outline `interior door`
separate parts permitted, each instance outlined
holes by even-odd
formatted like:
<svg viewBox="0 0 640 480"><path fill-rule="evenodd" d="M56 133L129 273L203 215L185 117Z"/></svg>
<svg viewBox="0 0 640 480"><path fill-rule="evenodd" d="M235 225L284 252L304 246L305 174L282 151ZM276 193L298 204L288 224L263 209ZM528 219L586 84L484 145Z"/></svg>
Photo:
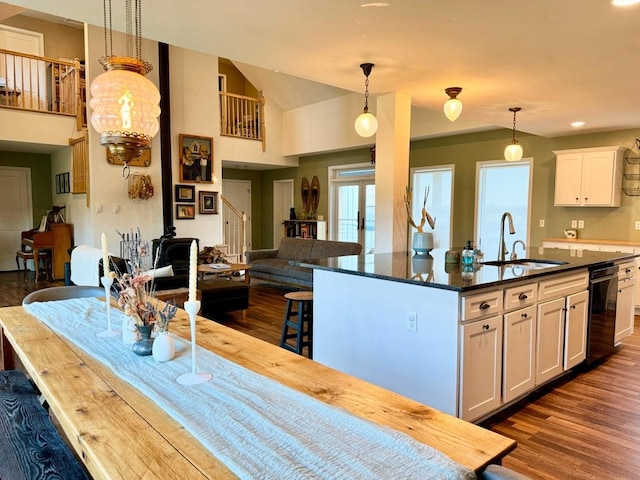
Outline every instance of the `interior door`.
<svg viewBox="0 0 640 480"><path fill-rule="evenodd" d="M284 180L277 180L273 182L273 248L278 248L281 240L284 235L283 224L283 220L290 218L290 210L294 205L294 183L293 179L286 179Z"/></svg>
<svg viewBox="0 0 640 480"><path fill-rule="evenodd" d="M21 248L20 237L21 232L32 228L33 218L31 196L31 180L29 168L11 167L0 167L0 271L11 271L17 269L15 259L16 251Z"/></svg>
<svg viewBox="0 0 640 480"><path fill-rule="evenodd" d="M360 243L363 247L363 253L373 253L374 249L375 229L375 185L374 180L363 180L352 182L341 182L335 186L335 212L332 218L333 226L332 231L334 240Z"/></svg>

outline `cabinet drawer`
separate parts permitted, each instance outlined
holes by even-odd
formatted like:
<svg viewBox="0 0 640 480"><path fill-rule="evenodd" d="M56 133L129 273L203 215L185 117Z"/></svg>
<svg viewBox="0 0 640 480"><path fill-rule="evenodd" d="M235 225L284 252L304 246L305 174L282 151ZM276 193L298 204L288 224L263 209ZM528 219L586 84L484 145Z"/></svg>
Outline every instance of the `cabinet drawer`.
<svg viewBox="0 0 640 480"><path fill-rule="evenodd" d="M537 289L538 287L536 283L531 283L505 289L504 300L504 310L506 311L534 304L537 298Z"/></svg>
<svg viewBox="0 0 640 480"><path fill-rule="evenodd" d="M538 301L544 301L549 300L554 298L561 297L587 289L588 285L588 272L584 271L583 272L554 277L548 280L539 281L538 296Z"/></svg>
<svg viewBox="0 0 640 480"><path fill-rule="evenodd" d="M479 318L484 318L489 317L501 312L503 307L503 294L502 290L494 290L473 295L465 296L461 298L461 320L466 321Z"/></svg>
<svg viewBox="0 0 640 480"><path fill-rule="evenodd" d="M619 267L618 278L621 280L629 278L634 278L636 275L636 270L637 266L635 261L630 261L632 262L627 262L620 264L619 263Z"/></svg>

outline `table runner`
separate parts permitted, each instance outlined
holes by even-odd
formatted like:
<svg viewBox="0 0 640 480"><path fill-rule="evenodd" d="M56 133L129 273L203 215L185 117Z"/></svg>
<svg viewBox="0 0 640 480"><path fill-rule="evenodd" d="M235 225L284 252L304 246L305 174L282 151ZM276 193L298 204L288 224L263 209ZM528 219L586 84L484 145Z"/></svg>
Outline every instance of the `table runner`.
<svg viewBox="0 0 640 480"><path fill-rule="evenodd" d="M23 307L51 328L106 365L118 376L140 390L200 441L211 453L226 464L239 478L282 479L388 479L475 479L475 474L438 451L402 433L354 415L340 408L329 405L238 365L201 347L197 347L198 370L214 374L212 381L193 386L182 386L174 380L183 373L191 371L191 343L175 335L176 357L170 362L158 363L151 357L137 356L117 337L96 337L96 333L105 329L107 323L105 303L93 297L49 302L36 302ZM118 309L111 309L113 324L120 325L123 315Z"/></svg>

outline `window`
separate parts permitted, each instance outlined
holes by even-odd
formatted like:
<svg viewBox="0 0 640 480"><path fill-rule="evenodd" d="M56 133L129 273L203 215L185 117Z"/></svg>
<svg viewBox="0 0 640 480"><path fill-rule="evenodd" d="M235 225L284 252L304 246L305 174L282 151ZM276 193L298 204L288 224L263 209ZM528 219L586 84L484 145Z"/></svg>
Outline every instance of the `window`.
<svg viewBox="0 0 640 480"><path fill-rule="evenodd" d="M413 169L412 178L413 189L412 194L412 217L418 225L421 219L421 212L424 200L425 190L429 188L429 196L427 201L426 210L436 221L436 226L433 232L434 244L435 248L449 249L451 245L452 207L453 191L452 184L454 167L453 165ZM431 231L429 224L425 223L424 231ZM409 233L410 240L413 232ZM411 226L411 230L416 231Z"/></svg>
<svg viewBox="0 0 640 480"><path fill-rule="evenodd" d="M492 260L498 257L499 248L500 226L502 215L508 211L512 214L515 230L515 235L509 235L508 221L505 226L505 244L511 254L514 240L523 240L528 247L529 241L529 233L528 229L530 214L533 158L529 158L516 162L497 161L493 162L481 162L477 163L476 180L476 220L475 237L476 245L483 251L486 260Z"/></svg>

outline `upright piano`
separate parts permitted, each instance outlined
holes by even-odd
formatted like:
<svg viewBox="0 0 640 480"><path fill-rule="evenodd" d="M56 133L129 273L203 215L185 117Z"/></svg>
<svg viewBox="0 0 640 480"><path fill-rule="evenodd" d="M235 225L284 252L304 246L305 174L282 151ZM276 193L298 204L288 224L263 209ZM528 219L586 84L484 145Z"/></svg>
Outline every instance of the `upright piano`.
<svg viewBox="0 0 640 480"><path fill-rule="evenodd" d="M32 249L34 253L34 259L38 259L38 250L47 250L51 251L51 260L52 264L51 269L52 279L64 279L64 267L65 263L70 261L70 256L68 251L73 244L73 224L61 223L50 223L48 231L40 232L34 230L22 232L22 248L28 247ZM39 279L39 262L34 260L35 270L35 278Z"/></svg>

